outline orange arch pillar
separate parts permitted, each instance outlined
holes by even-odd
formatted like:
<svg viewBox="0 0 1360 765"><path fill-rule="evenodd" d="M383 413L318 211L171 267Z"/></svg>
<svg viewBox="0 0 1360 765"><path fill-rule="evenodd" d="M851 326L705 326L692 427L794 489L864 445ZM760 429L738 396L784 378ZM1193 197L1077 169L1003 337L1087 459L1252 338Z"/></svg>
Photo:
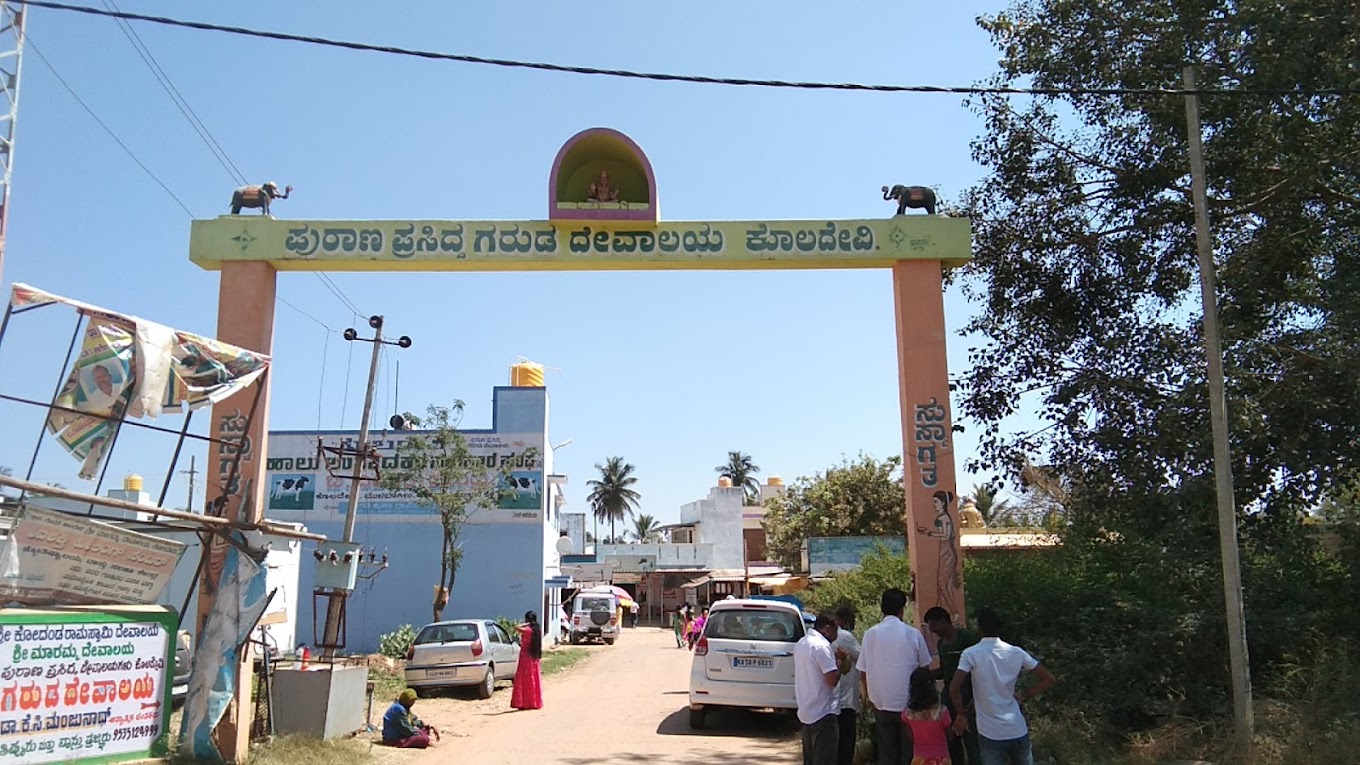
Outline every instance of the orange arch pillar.
<svg viewBox="0 0 1360 765"><path fill-rule="evenodd" d="M232 464L238 454L235 446L210 443L207 472L207 502L226 497L222 515L231 519L257 522L262 520L268 425L270 376L267 372L256 384L261 389L248 388L213 405L210 436L221 439L246 437L241 443L239 464L233 476ZM270 262L223 262L220 273L217 339L250 350L272 355L277 280L277 273ZM244 761L250 738L252 655L249 642L241 651L241 664L237 669L236 696L215 731L216 743L226 762ZM200 637L213 604L226 550L219 537L213 537L208 566L201 579L194 633Z"/></svg>
<svg viewBox="0 0 1360 765"><path fill-rule="evenodd" d="M914 617L918 625L926 609L943 606L960 625L965 617L954 452L943 301L943 264L938 260L897 260L892 269L899 368L899 385L902 426L907 549L914 583Z"/></svg>

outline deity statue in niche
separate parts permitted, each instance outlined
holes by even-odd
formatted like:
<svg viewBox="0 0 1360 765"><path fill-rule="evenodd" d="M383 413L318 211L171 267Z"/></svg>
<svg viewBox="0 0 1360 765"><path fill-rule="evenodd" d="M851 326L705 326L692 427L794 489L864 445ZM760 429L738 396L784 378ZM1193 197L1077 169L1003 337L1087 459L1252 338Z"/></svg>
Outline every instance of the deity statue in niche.
<svg viewBox="0 0 1360 765"><path fill-rule="evenodd" d="M974 498L964 498L961 502L959 510L959 524L963 529L978 528L985 528L986 524L985 519L977 507Z"/></svg>
<svg viewBox="0 0 1360 765"><path fill-rule="evenodd" d="M587 200L593 202L619 202L619 191L617 187L611 185L607 170L601 169L598 178L587 186Z"/></svg>

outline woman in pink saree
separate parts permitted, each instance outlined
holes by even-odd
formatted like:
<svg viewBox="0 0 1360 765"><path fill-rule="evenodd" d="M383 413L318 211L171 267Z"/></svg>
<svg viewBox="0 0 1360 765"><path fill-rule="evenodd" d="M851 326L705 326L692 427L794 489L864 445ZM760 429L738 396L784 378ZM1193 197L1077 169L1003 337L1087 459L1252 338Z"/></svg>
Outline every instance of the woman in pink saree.
<svg viewBox="0 0 1360 765"><path fill-rule="evenodd" d="M542 701L540 675L540 664L542 649L542 631L536 614L531 611L525 614L525 622L518 626L519 640L521 648L516 672L513 682L511 705L512 709L540 709L543 705Z"/></svg>

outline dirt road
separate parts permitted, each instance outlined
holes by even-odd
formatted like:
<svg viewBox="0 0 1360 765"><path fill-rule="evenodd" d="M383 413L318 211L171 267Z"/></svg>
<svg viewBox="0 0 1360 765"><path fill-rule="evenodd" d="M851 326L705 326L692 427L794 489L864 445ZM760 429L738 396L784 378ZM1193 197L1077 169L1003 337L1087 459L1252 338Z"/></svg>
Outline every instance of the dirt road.
<svg viewBox="0 0 1360 765"><path fill-rule="evenodd" d="M710 715L706 731L691 731L688 725L687 692L691 653L675 648L671 632L646 627L628 631L615 646L591 646L588 660L544 681L544 709L532 711L509 710L510 686L505 683L489 701L478 701L465 694L421 700L415 705L416 714L445 733L441 742L423 753L374 747L382 765L426 765L438 762L521 763L622 763L730 765L795 763L799 758L796 720L789 716L734 712ZM381 713L375 703L375 718Z"/></svg>

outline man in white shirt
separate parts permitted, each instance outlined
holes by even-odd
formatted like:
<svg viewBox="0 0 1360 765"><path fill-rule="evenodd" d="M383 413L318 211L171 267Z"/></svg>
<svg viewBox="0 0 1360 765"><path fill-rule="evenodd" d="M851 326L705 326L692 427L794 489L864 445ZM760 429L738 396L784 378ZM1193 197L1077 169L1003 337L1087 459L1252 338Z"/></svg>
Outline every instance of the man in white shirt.
<svg viewBox="0 0 1360 765"><path fill-rule="evenodd" d="M839 725L837 765L853 765L854 753L857 740L857 721L858 717L860 672L853 665L859 660L860 646L852 631L855 625L855 613L853 607L844 604L835 613L838 630L832 647L847 657L850 665L849 671L842 674L835 691L837 697Z"/></svg>
<svg viewBox="0 0 1360 765"><path fill-rule="evenodd" d="M930 666L931 658L925 639L919 629L902 621L907 599L906 593L899 588L884 590L881 602L882 621L865 632L856 668L861 672L870 702L875 710L879 765L909 765L913 756L910 734L906 732L899 716L908 703L909 677L917 668Z"/></svg>
<svg viewBox="0 0 1360 765"><path fill-rule="evenodd" d="M955 708L962 708L962 690L964 683L971 679L982 765L1035 765L1027 726L1019 704L1041 693L1056 682L1051 672L1026 651L1000 639L1001 622L997 612L987 607L979 611L977 622L983 640L962 652L958 668L950 684L950 692ZM1022 672L1031 672L1038 676L1038 682L1022 691L1015 692L1016 682ZM954 723L955 733L961 733L968 728L968 717L962 714Z"/></svg>
<svg viewBox="0 0 1360 765"><path fill-rule="evenodd" d="M802 726L803 765L836 765L838 729L838 710L835 689L840 677L836 655L830 641L836 638L837 626L830 616L818 615L811 630L794 647L795 690L798 716Z"/></svg>

